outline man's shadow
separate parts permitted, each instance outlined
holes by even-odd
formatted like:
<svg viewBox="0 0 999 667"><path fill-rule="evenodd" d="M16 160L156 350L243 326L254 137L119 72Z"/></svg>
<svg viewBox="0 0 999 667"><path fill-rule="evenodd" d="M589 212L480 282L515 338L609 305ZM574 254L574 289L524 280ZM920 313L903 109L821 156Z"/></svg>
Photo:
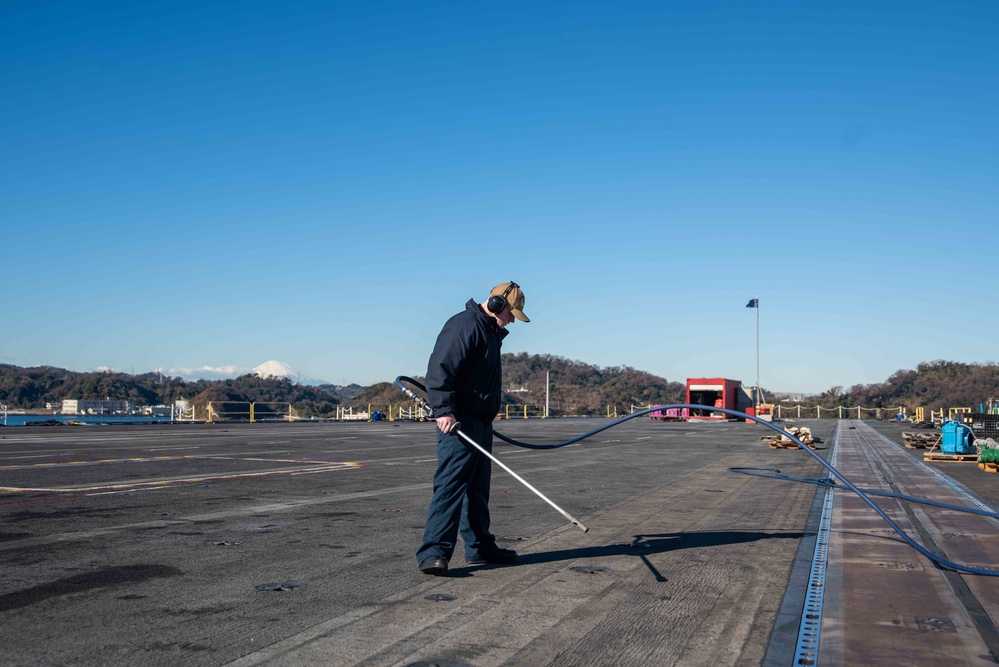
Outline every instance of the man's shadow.
<svg viewBox="0 0 999 667"><path fill-rule="evenodd" d="M644 535L635 535L630 542L624 541L603 546L585 547L519 555L515 565L525 565L572 561L585 558L596 559L617 556L631 556L640 557L659 583L668 581L648 559L648 555L686 549L731 545L769 539L802 539L806 534L802 532L778 531L767 532L751 531L702 531ZM449 575L454 576L470 576L474 571L509 566L493 565L475 565L451 569Z"/></svg>

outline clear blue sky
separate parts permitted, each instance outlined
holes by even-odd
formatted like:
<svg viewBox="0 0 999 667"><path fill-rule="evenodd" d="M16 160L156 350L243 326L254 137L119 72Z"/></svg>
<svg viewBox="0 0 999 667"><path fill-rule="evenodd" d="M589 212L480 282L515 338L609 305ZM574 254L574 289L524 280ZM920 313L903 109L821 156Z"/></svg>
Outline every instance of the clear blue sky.
<svg viewBox="0 0 999 667"><path fill-rule="evenodd" d="M245 370L272 358L327 382L369 384L422 373L440 325L470 298L483 299L493 285L513 278L524 287L531 324L514 323L505 351L557 355L601 366L630 366L679 381L692 376L724 376L755 384L755 312L745 304L759 292L761 384L771 390L812 392L882 381L895 371L938 359L973 362L997 361L999 242L999 2L977 2L570 2L490 3L352 2L31 2L0 3L0 286L4 293L0 363L146 372L230 366Z"/></svg>

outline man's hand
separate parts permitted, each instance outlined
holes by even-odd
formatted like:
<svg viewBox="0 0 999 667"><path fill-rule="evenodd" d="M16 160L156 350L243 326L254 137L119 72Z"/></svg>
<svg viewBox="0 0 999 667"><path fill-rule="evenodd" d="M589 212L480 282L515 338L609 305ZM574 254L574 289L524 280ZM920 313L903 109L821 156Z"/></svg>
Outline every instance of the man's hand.
<svg viewBox="0 0 999 667"><path fill-rule="evenodd" d="M435 419L439 430L449 435L451 430L457 422L456 418L451 412Z"/></svg>

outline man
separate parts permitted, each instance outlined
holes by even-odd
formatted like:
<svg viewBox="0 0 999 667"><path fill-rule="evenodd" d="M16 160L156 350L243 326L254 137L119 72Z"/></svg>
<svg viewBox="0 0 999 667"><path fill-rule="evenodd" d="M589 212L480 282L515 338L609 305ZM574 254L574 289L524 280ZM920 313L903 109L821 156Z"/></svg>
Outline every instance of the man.
<svg viewBox="0 0 999 667"><path fill-rule="evenodd" d="M486 301L477 304L473 298L466 303L465 310L451 317L442 328L429 361L425 382L428 399L437 423L437 452L438 462L423 540L416 556L420 571L430 575L445 575L460 531L465 547L465 561L471 564L491 563L508 564L516 561L516 551L499 548L489 530L490 521L488 507L492 461L450 432L460 422L462 432L491 454L492 446L492 422L500 408L502 385L500 352L502 341L508 333L506 327L516 319L530 321L523 311L525 299L523 292L515 282L507 282L494 287Z"/></svg>

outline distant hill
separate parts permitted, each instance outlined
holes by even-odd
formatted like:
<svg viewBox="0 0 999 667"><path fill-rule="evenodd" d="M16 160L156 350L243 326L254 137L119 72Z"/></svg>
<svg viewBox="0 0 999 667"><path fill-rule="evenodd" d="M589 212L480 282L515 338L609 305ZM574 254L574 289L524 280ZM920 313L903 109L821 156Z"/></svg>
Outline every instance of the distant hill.
<svg viewBox="0 0 999 667"><path fill-rule="evenodd" d="M288 378L262 378L250 373L233 379L188 381L152 373L133 375L116 372L76 372L48 366L25 368L9 365L0 365L0 402L10 408L43 409L47 403L58 405L63 399L124 400L136 405L167 405L179 399L190 400L202 415L209 400L291 402L300 416L332 415L339 400L336 396L321 389L291 382Z"/></svg>
<svg viewBox="0 0 999 667"><path fill-rule="evenodd" d="M333 414L339 401L335 397L316 387L291 382L288 378L262 378L250 373L233 379L214 382L197 394L191 401L198 414L207 414L207 405L211 401L291 403L299 417L326 416Z"/></svg>
<svg viewBox="0 0 999 667"><path fill-rule="evenodd" d="M347 385L322 384L317 387L323 391L335 397L341 401L344 401L355 398L368 388L354 383Z"/></svg>
<svg viewBox="0 0 999 667"><path fill-rule="evenodd" d="M550 374L549 403L551 414L602 414L607 405L617 405L619 409L626 409L633 405L647 405L682 401L685 397L685 383L675 382L628 367L603 368L551 355L520 354L502 354L504 386L503 404L543 406L545 402L546 374ZM354 398L344 400L344 404L365 410L368 405L378 409L410 402L393 382L373 384Z"/></svg>
<svg viewBox="0 0 999 667"><path fill-rule="evenodd" d="M952 407L970 407L977 412L980 405L991 399L999 398L999 365L991 362L982 364L954 362L938 360L919 364L915 370L899 370L883 382L867 385L855 385L844 391L841 387L833 387L811 401L816 404L873 407L895 407L901 405L911 410L917 406L935 410Z"/></svg>

